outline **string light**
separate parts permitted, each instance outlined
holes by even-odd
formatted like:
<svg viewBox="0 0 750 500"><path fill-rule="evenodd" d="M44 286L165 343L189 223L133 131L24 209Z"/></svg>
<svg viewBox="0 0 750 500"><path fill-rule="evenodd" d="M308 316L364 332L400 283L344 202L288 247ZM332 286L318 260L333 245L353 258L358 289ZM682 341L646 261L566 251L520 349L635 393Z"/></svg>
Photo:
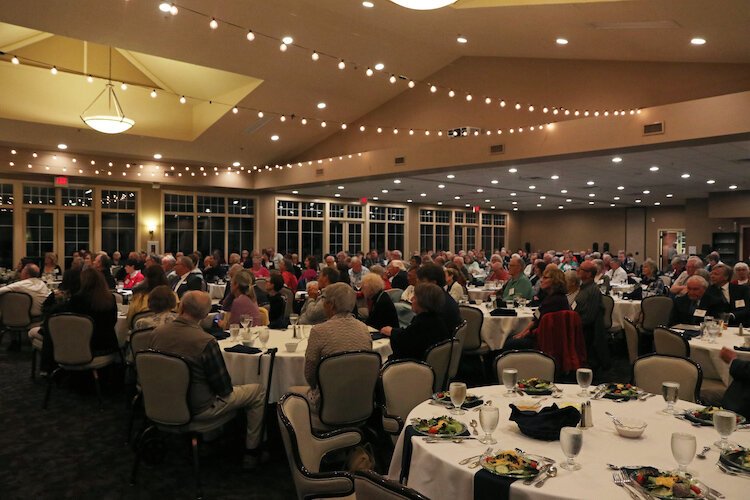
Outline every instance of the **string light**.
<svg viewBox="0 0 750 500"><path fill-rule="evenodd" d="M56 75L58 74L58 70L57 70L56 66L53 66L50 71L52 75Z"/></svg>
<svg viewBox="0 0 750 500"><path fill-rule="evenodd" d="M319 55L316 51L313 51L313 52L311 56L312 61L318 61L320 56Z"/></svg>
<svg viewBox="0 0 750 500"><path fill-rule="evenodd" d="M246 35L246 39L251 42L255 40L255 35L252 30L248 30L248 32Z"/></svg>
<svg viewBox="0 0 750 500"><path fill-rule="evenodd" d="M11 60L12 64L16 65L20 64L20 61L17 56L14 55Z"/></svg>
<svg viewBox="0 0 750 500"><path fill-rule="evenodd" d="M346 65L343 59L338 63L338 66L339 70L344 70L346 67Z"/></svg>
<svg viewBox="0 0 750 500"><path fill-rule="evenodd" d="M186 99L184 95L180 97L179 101L181 104L185 104L186 103Z"/></svg>
<svg viewBox="0 0 750 500"><path fill-rule="evenodd" d="M209 24L210 28L214 30L218 28L218 23L215 18L211 18L211 20Z"/></svg>

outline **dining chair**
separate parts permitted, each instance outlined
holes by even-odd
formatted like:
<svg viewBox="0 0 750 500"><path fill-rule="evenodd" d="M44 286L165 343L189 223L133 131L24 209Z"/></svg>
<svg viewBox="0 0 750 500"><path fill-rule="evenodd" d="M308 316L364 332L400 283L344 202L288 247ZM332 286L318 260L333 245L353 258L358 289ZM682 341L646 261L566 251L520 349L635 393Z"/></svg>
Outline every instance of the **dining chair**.
<svg viewBox="0 0 750 500"><path fill-rule="evenodd" d="M640 335L636 325L630 318L624 318L623 327L628 353L629 361L631 365L638 359L639 353L639 337Z"/></svg>
<svg viewBox="0 0 750 500"><path fill-rule="evenodd" d="M554 359L558 370L562 373L569 373L574 372L579 368L585 366L587 361L587 354L580 316L576 311L558 311L546 314L540 319L536 337L538 349Z"/></svg>
<svg viewBox="0 0 750 500"><path fill-rule="evenodd" d="M137 353L147 350L152 336L148 334L153 331L155 327L149 327L136 330L131 332L126 349L126 370L125 377L126 385L130 385L134 386L134 394L131 392L126 392L126 398L129 404L130 413L126 438L126 443L130 442L133 426L135 420L136 410L142 400L142 390L136 378L136 370L135 359ZM130 394L133 394L131 398Z"/></svg>
<svg viewBox="0 0 750 500"><path fill-rule="evenodd" d="M323 357L317 367L318 388L320 392L319 413L313 416L313 425L315 429L327 430L349 426L359 426L364 424L371 416L375 406L374 396L381 365L381 356L375 351L347 351Z"/></svg>
<svg viewBox="0 0 750 500"><path fill-rule="evenodd" d="M450 338L437 343L427 349L425 353L425 362L434 369L435 377L435 381L433 387L433 392L437 392L447 390L450 380L454 378L458 370L458 359L460 362L461 350L461 344L458 339Z"/></svg>
<svg viewBox="0 0 750 500"><path fill-rule="evenodd" d="M536 377L548 381L553 382L555 378L556 368L555 360L550 356L540 351L532 350L515 350L504 352L495 359L495 364L498 380L502 382L502 374L504 369L514 368L518 370L518 379L526 379Z"/></svg>
<svg viewBox="0 0 750 500"><path fill-rule="evenodd" d="M641 329L646 332L653 332L655 328L669 323L674 302L671 298L664 296L652 296L646 298L641 301Z"/></svg>
<svg viewBox="0 0 750 500"><path fill-rule="evenodd" d="M602 295L603 321L603 326L605 331L608 332L611 330L613 325L612 316L614 308L614 299L609 295Z"/></svg>
<svg viewBox="0 0 750 500"><path fill-rule="evenodd" d="M633 383L641 389L654 394L661 394L663 382L670 381L679 383L680 387L678 395L679 399L695 403L700 401L700 393L703 377L702 370L699 364L690 359L668 355L654 354L648 354L637 359L633 365Z"/></svg>
<svg viewBox="0 0 750 500"><path fill-rule="evenodd" d="M371 470L365 471L356 471L354 474L354 489L356 500L429 500L418 492L395 481L389 480Z"/></svg>
<svg viewBox="0 0 750 500"><path fill-rule="evenodd" d="M390 296L390 297L393 303L395 304L399 302L401 297L403 293L403 289L397 288L392 288L384 291Z"/></svg>
<svg viewBox="0 0 750 500"><path fill-rule="evenodd" d="M115 299L116 304L119 305L123 305L124 303L124 299L122 294L116 292L112 292L113 295Z"/></svg>
<svg viewBox="0 0 750 500"><path fill-rule="evenodd" d="M477 358L481 366L483 379L486 383L489 379L488 361L485 356L491 352L489 346L481 337L481 333L484 317L483 311L479 308L465 305L460 305L459 310L463 323L456 331L455 337L461 341L462 347L462 357Z"/></svg>
<svg viewBox="0 0 750 500"><path fill-rule="evenodd" d="M22 335L27 333L29 329L34 326L38 326L38 322L35 323L34 319L31 314L31 310L33 301L29 294L21 292L7 292L0 296L0 316L2 319L2 324L0 328L0 343L2 343L3 336L7 332L16 336L16 340L20 346Z"/></svg>
<svg viewBox="0 0 750 500"><path fill-rule="evenodd" d="M280 430L298 499L341 497L352 494L354 486L352 475L345 471L320 472L321 462L324 456L334 451L355 446L363 441L363 437L358 428L344 428L323 434L318 434L313 431L309 404L303 396L288 392L279 401L277 407L277 416Z"/></svg>
<svg viewBox="0 0 750 500"><path fill-rule="evenodd" d="M41 354L43 349L43 345L44 339L40 331L42 327L34 327L29 329L28 334L29 339L31 343L32 351L31 376L32 380L34 380L36 375L36 371L37 361Z"/></svg>
<svg viewBox="0 0 750 500"><path fill-rule="evenodd" d="M130 322L129 328L132 330L134 329L136 324L138 320L144 318L153 316L156 314L152 311L147 309L148 310L141 311L133 315Z"/></svg>
<svg viewBox="0 0 750 500"><path fill-rule="evenodd" d="M47 321L47 327L49 338L52 343L54 360L58 366L48 377L48 383L42 409L46 409L49 401L54 380L61 371L91 371L95 384L97 397L101 407L103 403L99 381L99 375L98 370L114 363L120 355L119 351L103 355L95 356L91 353L90 343L94 328L93 319L88 316L71 313L58 313L50 316Z"/></svg>
<svg viewBox="0 0 750 500"><path fill-rule="evenodd" d="M294 293L292 290L285 286L284 286L279 293L281 294L285 302L284 317L288 320L293 311Z"/></svg>
<svg viewBox="0 0 750 500"><path fill-rule="evenodd" d="M401 359L387 362L380 371L380 379L384 394L383 415L382 414L383 429L395 439L399 435L410 412L419 404L432 396L435 378L435 374L432 368L425 362L415 360ZM408 380L408 384L403 383Z"/></svg>
<svg viewBox="0 0 750 500"><path fill-rule="evenodd" d="M658 327L653 330L655 353L688 358L690 357L690 346L688 340L680 333L672 331L665 327Z"/></svg>
<svg viewBox="0 0 750 500"><path fill-rule="evenodd" d="M234 418L238 412L229 412L210 419L193 420L188 402L192 383L189 365L186 360L176 355L152 350L137 353L135 360L140 384L142 389L144 406L147 419L151 424L139 435L139 443L143 443L145 437L155 430L175 434L183 434L189 437L192 451L193 473L196 484L196 498L203 498L203 493L200 475L199 446L201 435L219 428ZM144 447L138 445L136 452L130 480L131 485L135 484L138 470Z"/></svg>

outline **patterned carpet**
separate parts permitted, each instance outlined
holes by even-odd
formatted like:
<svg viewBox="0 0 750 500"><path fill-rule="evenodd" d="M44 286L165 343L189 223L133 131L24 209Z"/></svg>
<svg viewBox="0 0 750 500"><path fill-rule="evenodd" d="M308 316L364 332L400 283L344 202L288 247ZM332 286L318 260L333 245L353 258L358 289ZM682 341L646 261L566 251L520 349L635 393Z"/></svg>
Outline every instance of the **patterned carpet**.
<svg viewBox="0 0 750 500"><path fill-rule="evenodd" d="M53 389L48 410L41 410L46 384L45 379L30 380L30 347L25 344L21 352L7 352L7 335L0 352L0 499L153 499L194 498L194 484L189 447L185 439L168 436L163 442L166 453L161 463L153 465L142 463L136 486L129 486L129 480L134 453L125 443L128 414L125 404L125 393L115 382L114 372L103 376L104 408L100 412L91 379L87 377L72 377ZM201 447L202 480L205 498L238 499L295 499L295 490L274 420L270 440L271 461L252 473L241 469L243 435L242 423L238 422L215 441L203 443Z"/></svg>

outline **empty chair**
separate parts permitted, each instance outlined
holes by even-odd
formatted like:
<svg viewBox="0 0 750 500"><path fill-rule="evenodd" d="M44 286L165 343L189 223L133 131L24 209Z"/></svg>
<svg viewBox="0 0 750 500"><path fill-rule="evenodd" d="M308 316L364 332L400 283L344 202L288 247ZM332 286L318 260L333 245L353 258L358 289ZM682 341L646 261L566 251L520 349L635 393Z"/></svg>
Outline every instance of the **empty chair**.
<svg viewBox="0 0 750 500"><path fill-rule="evenodd" d="M321 459L330 452L359 444L363 438L359 430L355 428L341 429L325 436L313 434L309 404L303 396L289 392L281 398L277 407L277 415L281 434L296 490L298 499L344 496L353 493L353 482L350 474L340 471L320 473Z"/></svg>
<svg viewBox="0 0 750 500"><path fill-rule="evenodd" d="M20 344L22 337L34 324L31 314L32 302L32 298L29 294L21 292L8 292L0 296L0 316L2 319L2 326L0 329L0 344L6 331L16 336L16 341Z"/></svg>
<svg viewBox="0 0 750 500"><path fill-rule="evenodd" d="M642 314L641 328L647 332L651 332L656 328L660 326L669 324L670 319L673 306L673 300L665 296L653 296L642 299L641 306L641 316Z"/></svg>
<svg viewBox="0 0 750 500"><path fill-rule="evenodd" d="M518 370L518 379L526 379L535 377L550 381L554 381L556 370L555 360L550 356L542 352L533 350L516 350L504 352L496 358L495 364L499 382L502 381L502 373L504 369L514 368Z"/></svg>
<svg viewBox="0 0 750 500"><path fill-rule="evenodd" d="M625 317L623 326L630 364L633 364L639 356L639 332L636 326L631 319Z"/></svg>
<svg viewBox="0 0 750 500"><path fill-rule="evenodd" d="M487 363L485 357L490 351L488 344L481 339L481 332L484 316L482 310L474 307L461 305L459 309L463 322L456 330L456 337L460 340L462 347L462 356L477 357L481 365L483 375L485 382L489 379L487 371Z"/></svg>
<svg viewBox="0 0 750 500"><path fill-rule="evenodd" d="M284 316L288 321L288 319L292 313L294 300L294 292L288 288L289 287L284 286L279 293L281 294L285 302Z"/></svg>
<svg viewBox="0 0 750 500"><path fill-rule="evenodd" d="M375 388L379 375L381 364L381 359L379 354L373 351L352 351L339 353L324 357L320 362L317 369L317 377L320 394L318 421L313 422L314 428L337 428L354 425L361 425L369 419L374 409L374 398Z"/></svg>
<svg viewBox="0 0 750 500"><path fill-rule="evenodd" d="M354 473L354 487L356 500L427 500L427 498L414 490L404 486L397 482L389 480L372 471L358 471Z"/></svg>
<svg viewBox="0 0 750 500"><path fill-rule="evenodd" d="M50 396L55 376L61 371L91 371L95 384L97 396L101 405L102 401L98 370L115 362L119 353L112 353L94 357L90 347L90 343L94 328L94 322L90 317L71 313L61 313L50 316L47 321L48 337L52 341L54 361L59 365L48 378L48 384L42 408L46 409Z"/></svg>
<svg viewBox="0 0 750 500"><path fill-rule="evenodd" d="M234 418L237 412L228 412L212 419L193 420L188 404L191 381L190 369L186 361L181 357L156 351L146 351L137 353L135 362L142 391L146 416L152 424L143 432L141 437L156 429L164 432L188 435L191 443L197 498L203 497L200 477L199 444L201 434L217 429ZM141 449L137 449L131 476L131 484L135 484L139 464L141 457Z"/></svg>
<svg viewBox="0 0 750 500"><path fill-rule="evenodd" d="M457 339L454 338L441 341L427 349L425 355L425 361L433 370L435 374L435 381L433 387L433 392L437 392L446 390L449 384L450 380L454 378L457 372L461 354L461 342Z"/></svg>
<svg viewBox="0 0 750 500"><path fill-rule="evenodd" d="M384 430L395 437L400 434L407 416L418 404L431 397L433 391L435 376L433 369L427 363L413 360L395 360L385 364L381 370L380 377L384 393L384 405L383 426ZM408 380L408 384L403 383Z"/></svg>
<svg viewBox="0 0 750 500"><path fill-rule="evenodd" d="M611 296L607 295L602 295L603 320L603 326L605 331L608 332L612 329L613 322L612 319L612 315L614 308L614 300Z"/></svg>
<svg viewBox="0 0 750 500"><path fill-rule="evenodd" d="M638 358L633 366L633 376L634 384L645 391L656 394L661 394L663 382L670 381L679 383L680 387L678 395L679 399L695 403L700 401L699 397L702 381L702 369L697 363L689 359L666 355L650 354Z"/></svg>
<svg viewBox="0 0 750 500"><path fill-rule="evenodd" d="M400 300L403 293L403 290L400 288L392 288L384 291L390 296L390 297L393 303L395 304Z"/></svg>
<svg viewBox="0 0 750 500"><path fill-rule="evenodd" d="M681 334L662 327L658 327L653 330L655 353L659 354L690 358L690 347L687 339Z"/></svg>

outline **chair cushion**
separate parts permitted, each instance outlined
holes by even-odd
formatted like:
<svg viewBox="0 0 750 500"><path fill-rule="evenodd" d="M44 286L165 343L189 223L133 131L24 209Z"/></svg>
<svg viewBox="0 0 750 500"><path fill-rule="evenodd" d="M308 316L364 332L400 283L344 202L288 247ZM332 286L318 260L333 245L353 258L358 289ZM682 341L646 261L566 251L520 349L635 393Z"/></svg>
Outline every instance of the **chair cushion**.
<svg viewBox="0 0 750 500"><path fill-rule="evenodd" d="M115 353L94 357L91 362L83 365L60 365L63 369L67 370L76 371L83 371L87 370L98 369L109 365L115 362L117 355Z"/></svg>
<svg viewBox="0 0 750 500"><path fill-rule="evenodd" d="M231 411L209 419L191 420L191 422L185 425L177 426L172 426L160 424L156 424L157 428L165 432L174 433L181 433L192 432L205 433L217 429L233 419L237 416L237 411Z"/></svg>
<svg viewBox="0 0 750 500"><path fill-rule="evenodd" d="M720 406L725 392L726 392L727 388L721 380L709 379L703 379L700 392L700 399L706 404L717 406Z"/></svg>

